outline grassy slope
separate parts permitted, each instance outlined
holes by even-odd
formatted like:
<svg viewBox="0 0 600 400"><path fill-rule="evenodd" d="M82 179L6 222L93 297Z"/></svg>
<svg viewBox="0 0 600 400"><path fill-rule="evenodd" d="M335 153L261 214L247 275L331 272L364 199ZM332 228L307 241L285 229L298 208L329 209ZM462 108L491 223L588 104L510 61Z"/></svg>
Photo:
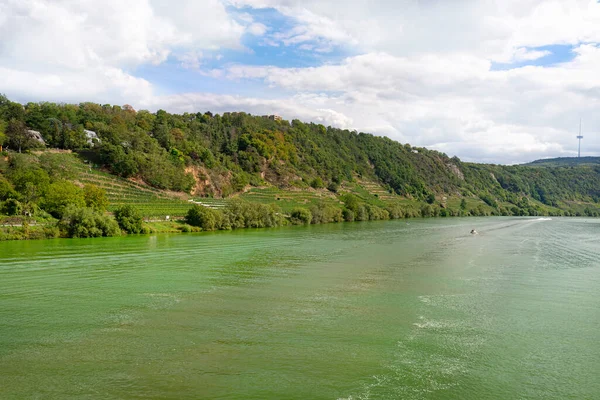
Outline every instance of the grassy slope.
<svg viewBox="0 0 600 400"><path fill-rule="evenodd" d="M70 158L71 166L76 173L75 181L85 184L94 184L106 190L110 203L109 212L124 204L134 204L146 218L159 219L167 215L175 218L184 216L194 202L214 208L222 208L230 199L199 198L182 193L162 191L139 182L125 179L115 176L93 167L73 154ZM247 191L233 196L249 202L267 204L274 204L278 206L285 212L297 207L307 207L323 203L341 207L342 203L339 196L347 193L351 193L357 196L367 203L383 207L391 203L398 203L408 208L420 209L422 203L390 193L377 182L358 179L354 182L345 184L341 186L337 195L325 189L281 189L274 186L269 186L258 188L251 188ZM469 209L481 205L490 211L492 210L479 199L473 198L468 200ZM448 198L447 205L454 208L459 208L460 198Z"/></svg>

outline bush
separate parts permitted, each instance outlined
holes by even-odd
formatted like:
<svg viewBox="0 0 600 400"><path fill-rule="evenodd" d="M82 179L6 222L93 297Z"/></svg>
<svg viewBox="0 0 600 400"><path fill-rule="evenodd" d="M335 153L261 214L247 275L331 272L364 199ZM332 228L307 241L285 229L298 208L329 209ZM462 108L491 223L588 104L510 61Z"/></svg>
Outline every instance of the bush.
<svg viewBox="0 0 600 400"><path fill-rule="evenodd" d="M312 214L311 224L322 224L334 222L339 222L343 221L342 210L337 207L330 205L319 204L311 207L310 211Z"/></svg>
<svg viewBox="0 0 600 400"><path fill-rule="evenodd" d="M324 187L324 183L322 179L320 177L316 177L311 181L310 186L315 189L320 189Z"/></svg>
<svg viewBox="0 0 600 400"><path fill-rule="evenodd" d="M353 222L355 218L354 216L354 212L351 210L347 208L344 208L342 212L343 217L344 221L351 222Z"/></svg>
<svg viewBox="0 0 600 400"><path fill-rule="evenodd" d="M367 209L363 204L359 204L355 212L355 220L358 221L368 221L369 219L369 214Z"/></svg>
<svg viewBox="0 0 600 400"><path fill-rule="evenodd" d="M331 182L328 186L327 188L330 192L335 193L337 193L339 189L339 184L335 182Z"/></svg>
<svg viewBox="0 0 600 400"><path fill-rule="evenodd" d="M254 228L273 227L282 225L284 220L277 206L271 205L257 204L251 203L241 200L232 200L223 211L223 214L219 213L221 217L219 225L219 229L225 230L243 228Z"/></svg>
<svg viewBox="0 0 600 400"><path fill-rule="evenodd" d="M48 238L56 238L60 237L60 230L58 226L52 225L48 225L43 228L43 232L45 237Z"/></svg>
<svg viewBox="0 0 600 400"><path fill-rule="evenodd" d="M309 209L303 208L296 208L291 211L290 215L290 219L293 225L307 224L311 223L312 219L312 214Z"/></svg>
<svg viewBox="0 0 600 400"><path fill-rule="evenodd" d="M434 216L434 210L432 206L428 204L421 207L421 216L424 217L429 217Z"/></svg>
<svg viewBox="0 0 600 400"><path fill-rule="evenodd" d="M372 205L366 205L365 208L367 209L368 217L369 220L386 220L390 218L390 215L388 211L379 207Z"/></svg>
<svg viewBox="0 0 600 400"><path fill-rule="evenodd" d="M389 206L385 209L388 211L389 217L391 219L397 219L404 218L406 214L405 213L401 206L397 204L394 204Z"/></svg>
<svg viewBox="0 0 600 400"><path fill-rule="evenodd" d="M2 207L2 213L11 216L21 215L23 211L23 206L18 200L11 198L4 202L4 203Z"/></svg>
<svg viewBox="0 0 600 400"><path fill-rule="evenodd" d="M59 229L61 230L64 236L76 238L81 238L107 236L117 236L121 234L118 224L114 219L97 212L90 208L68 205L64 211L61 219L58 224Z"/></svg>
<svg viewBox="0 0 600 400"><path fill-rule="evenodd" d="M11 198L17 198L18 196L17 192L15 191L14 187L7 179L0 175L0 201L5 200Z"/></svg>
<svg viewBox="0 0 600 400"><path fill-rule="evenodd" d="M217 211L211 209L200 205L194 205L188 212L185 218L185 222L190 225L202 228L202 230L207 231L214 230L218 226L216 222L220 222L221 218Z"/></svg>
<svg viewBox="0 0 600 400"><path fill-rule="evenodd" d="M128 233L137 234L141 233L143 229L143 218L139 212L136 208L130 205L125 205L121 207L114 211L115 218L120 228L124 231Z"/></svg>
<svg viewBox="0 0 600 400"><path fill-rule="evenodd" d="M105 211L109 204L108 200L106 196L106 191L98 186L92 184L84 185L84 197L86 206L94 209L98 211Z"/></svg>
<svg viewBox="0 0 600 400"><path fill-rule="evenodd" d="M77 207L81 207L85 206L84 192L79 187L68 181L57 181L57 182L50 184L45 195L42 203L43 209L52 215L57 218L61 218L66 207L70 205L73 205Z"/></svg>
<svg viewBox="0 0 600 400"><path fill-rule="evenodd" d="M181 232L186 233L192 232L192 227L190 225L184 224L186 225L182 225L179 229Z"/></svg>

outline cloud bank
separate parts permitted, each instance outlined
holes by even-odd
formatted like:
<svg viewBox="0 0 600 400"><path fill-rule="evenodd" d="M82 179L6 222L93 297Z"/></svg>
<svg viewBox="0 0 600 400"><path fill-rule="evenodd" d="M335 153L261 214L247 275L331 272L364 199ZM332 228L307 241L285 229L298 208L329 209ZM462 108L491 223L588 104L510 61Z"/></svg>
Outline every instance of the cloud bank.
<svg viewBox="0 0 600 400"><path fill-rule="evenodd" d="M278 113L288 119L295 118L387 136L399 141L437 149L467 160L513 164L544 157L575 156L579 118L583 119L584 135L583 154L600 153L600 29L600 3L587 0L535 1L416 0L386 1L352 0L340 7L338 1L288 0L210 0L170 2L163 0L104 1L38 0L0 0L0 90L16 101L53 101L131 104L136 108L165 109L172 111L244 111L257 114Z"/></svg>

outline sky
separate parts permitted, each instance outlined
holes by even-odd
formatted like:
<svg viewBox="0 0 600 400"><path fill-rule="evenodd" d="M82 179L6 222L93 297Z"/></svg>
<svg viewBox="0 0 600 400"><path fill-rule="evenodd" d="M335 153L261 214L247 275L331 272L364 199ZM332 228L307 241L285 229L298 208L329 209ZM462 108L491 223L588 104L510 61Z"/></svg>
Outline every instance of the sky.
<svg viewBox="0 0 600 400"><path fill-rule="evenodd" d="M576 156L580 119L583 133L582 156L600 155L600 2L596 0L337 0L101 0L0 0L0 92L21 103L44 101L76 103L87 101L124 105L153 111L160 109L178 113L242 111L258 115L269 114L385 136L406 144L438 150L466 161L512 164L543 158Z"/></svg>

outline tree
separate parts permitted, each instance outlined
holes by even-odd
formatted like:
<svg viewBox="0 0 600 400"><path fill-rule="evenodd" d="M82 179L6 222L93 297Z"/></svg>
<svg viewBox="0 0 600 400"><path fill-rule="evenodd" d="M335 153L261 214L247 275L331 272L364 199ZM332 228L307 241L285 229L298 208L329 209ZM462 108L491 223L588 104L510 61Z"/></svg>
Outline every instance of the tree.
<svg viewBox="0 0 600 400"><path fill-rule="evenodd" d="M6 135L6 125L5 121L1 120L0 121L0 148L2 147L7 138Z"/></svg>
<svg viewBox="0 0 600 400"><path fill-rule="evenodd" d="M320 189L324 187L324 183L322 179L319 177L315 177L311 182L311 187L315 189Z"/></svg>
<svg viewBox="0 0 600 400"><path fill-rule="evenodd" d="M128 233L137 234L141 233L143 229L143 219L141 215L137 209L130 205L125 205L114 211L115 218L118 224L121 229Z"/></svg>
<svg viewBox="0 0 600 400"><path fill-rule="evenodd" d="M22 204L18 201L16 199L10 198L3 204L2 211L5 214L11 216L21 215L23 211L23 209Z"/></svg>
<svg viewBox="0 0 600 400"><path fill-rule="evenodd" d="M186 215L185 220L186 223L193 226L199 227L206 231L214 230L217 224L217 211L211 209L200 205L194 205L188 212Z"/></svg>
<svg viewBox="0 0 600 400"><path fill-rule="evenodd" d="M23 154L13 154L9 160L9 169L6 176L10 179L16 190L20 194L21 200L25 203L36 202L46 191L50 182L50 179L46 171L42 169L36 161L35 157Z"/></svg>
<svg viewBox="0 0 600 400"><path fill-rule="evenodd" d="M84 185L84 197L86 206L91 208L97 211L105 211L109 204L109 202L106 196L106 191L98 186L92 184Z"/></svg>
<svg viewBox="0 0 600 400"><path fill-rule="evenodd" d="M10 120L6 129L6 134L8 145L17 149L20 154L23 149L27 149L34 146L34 140L30 135L24 122L16 119Z"/></svg>
<svg viewBox="0 0 600 400"><path fill-rule="evenodd" d="M11 198L16 198L19 196L18 195L14 189L14 186L7 179L0 175L0 201L5 200Z"/></svg>
<svg viewBox="0 0 600 400"><path fill-rule="evenodd" d="M465 209L466 211L467 205L467 201L463 198L460 203L460 209L464 211Z"/></svg>
<svg viewBox="0 0 600 400"><path fill-rule="evenodd" d="M117 236L121 234L118 224L114 219L96 212L92 209L83 207L78 207L70 204L64 211L61 219L58 224L59 228L65 236L77 238L81 238L107 236Z"/></svg>
<svg viewBox="0 0 600 400"><path fill-rule="evenodd" d="M312 215L311 211L305 208L296 208L292 210L290 214L291 222L296 225L305 224L310 224L312 220Z"/></svg>
<svg viewBox="0 0 600 400"><path fill-rule="evenodd" d="M339 184L337 182L333 181L328 185L327 189L332 192L335 193L337 193L339 189Z"/></svg>
<svg viewBox="0 0 600 400"><path fill-rule="evenodd" d="M429 193L426 198L427 203L429 204L433 204L435 202L436 198L435 199L435 194L431 193Z"/></svg>
<svg viewBox="0 0 600 400"><path fill-rule="evenodd" d="M65 209L71 205L78 207L84 207L85 203L84 194L81 188L68 181L58 181L49 185L46 193L43 199L42 205L44 210L57 218L61 218Z"/></svg>
<svg viewBox="0 0 600 400"><path fill-rule="evenodd" d="M342 197L342 199L347 209L352 210L355 214L360 205L360 201L358 197L352 194L347 194Z"/></svg>

